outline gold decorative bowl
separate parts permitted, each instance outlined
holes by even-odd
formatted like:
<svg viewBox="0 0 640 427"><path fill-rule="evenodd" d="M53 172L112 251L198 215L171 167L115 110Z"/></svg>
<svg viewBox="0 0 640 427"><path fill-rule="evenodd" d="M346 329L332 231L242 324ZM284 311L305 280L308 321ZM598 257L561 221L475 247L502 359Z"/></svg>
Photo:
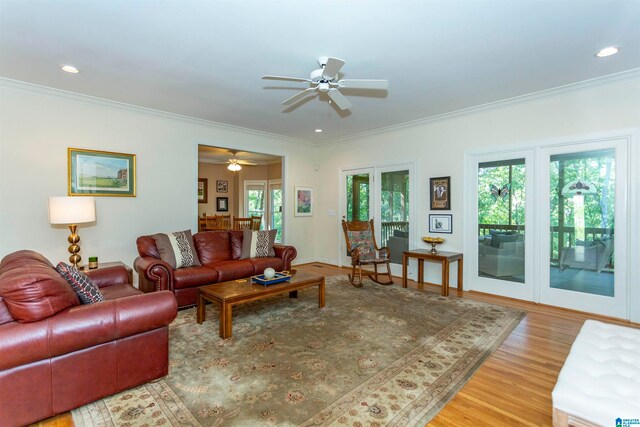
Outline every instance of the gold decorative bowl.
<svg viewBox="0 0 640 427"><path fill-rule="evenodd" d="M436 245L444 243L447 240L443 239L445 238L437 237L426 236L422 238L423 241L431 245L431 251L429 251L433 254L437 254Z"/></svg>

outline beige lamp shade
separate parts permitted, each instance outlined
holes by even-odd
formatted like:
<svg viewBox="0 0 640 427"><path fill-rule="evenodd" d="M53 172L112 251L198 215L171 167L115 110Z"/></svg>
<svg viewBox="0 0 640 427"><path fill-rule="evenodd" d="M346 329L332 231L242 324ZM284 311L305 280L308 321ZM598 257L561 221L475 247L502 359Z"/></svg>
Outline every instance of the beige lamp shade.
<svg viewBox="0 0 640 427"><path fill-rule="evenodd" d="M94 197L76 197L62 196L60 197L49 197L49 219L51 224L78 224L96 221L95 201Z"/></svg>

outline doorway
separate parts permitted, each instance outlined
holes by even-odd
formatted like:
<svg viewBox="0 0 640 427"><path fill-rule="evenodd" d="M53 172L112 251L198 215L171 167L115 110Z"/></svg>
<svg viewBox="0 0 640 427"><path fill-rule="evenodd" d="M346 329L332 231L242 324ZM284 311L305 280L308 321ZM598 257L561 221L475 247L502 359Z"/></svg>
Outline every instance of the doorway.
<svg viewBox="0 0 640 427"><path fill-rule="evenodd" d="M479 291L609 316L628 318L627 243L629 190L632 186L627 173L628 139L610 138L587 142L547 144L519 150L477 154L467 157L468 178L466 185L470 196L467 202L465 247L470 257L470 289Z"/></svg>

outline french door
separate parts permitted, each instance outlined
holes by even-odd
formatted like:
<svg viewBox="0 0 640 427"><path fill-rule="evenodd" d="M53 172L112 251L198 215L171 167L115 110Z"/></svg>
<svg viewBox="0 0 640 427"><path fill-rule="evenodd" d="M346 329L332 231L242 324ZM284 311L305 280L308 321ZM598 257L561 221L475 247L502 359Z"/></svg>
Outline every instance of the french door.
<svg viewBox="0 0 640 427"><path fill-rule="evenodd" d="M540 153L540 186L542 193L540 208L540 240L541 274L540 302L553 305L616 317L625 317L627 294L626 284L627 206L626 187L627 177L626 162L627 156L626 141L611 141L543 148Z"/></svg>
<svg viewBox="0 0 640 427"><path fill-rule="evenodd" d="M613 138L589 142L550 144L527 149L475 155L467 158L468 181L466 249L471 259L468 263L471 289L531 301L610 316L627 318L627 249L628 209L627 140Z"/></svg>
<svg viewBox="0 0 640 427"><path fill-rule="evenodd" d="M478 156L474 159L473 168L475 178L471 186L471 191L473 203L471 207L473 221L475 225L472 236L470 269L473 280L471 289L525 300L534 300L533 253L533 225L534 205L532 201L533 173L533 152L528 150Z"/></svg>
<svg viewBox="0 0 640 427"><path fill-rule="evenodd" d="M342 217L348 221L355 220L367 221L374 218L375 237L379 247L388 247L391 254L391 270L393 275L401 275L402 252L409 249L411 216L410 194L414 194L412 187L413 164L354 169L343 171L341 182L343 200ZM346 254L344 235L340 234L342 265L350 265L351 261Z"/></svg>

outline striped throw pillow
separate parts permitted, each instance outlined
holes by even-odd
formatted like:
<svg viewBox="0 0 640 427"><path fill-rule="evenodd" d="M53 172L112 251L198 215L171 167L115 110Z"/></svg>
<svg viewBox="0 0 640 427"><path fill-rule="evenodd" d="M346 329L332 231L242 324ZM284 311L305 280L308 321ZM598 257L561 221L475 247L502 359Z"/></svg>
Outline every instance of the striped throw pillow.
<svg viewBox="0 0 640 427"><path fill-rule="evenodd" d="M260 231L244 230L242 249L240 259L267 257L275 257L275 252L273 247L277 230Z"/></svg>
<svg viewBox="0 0 640 427"><path fill-rule="evenodd" d="M152 236L158 249L161 259L169 264L173 269L201 265L198 258L193 242L192 234L190 230L170 233L160 233Z"/></svg>

